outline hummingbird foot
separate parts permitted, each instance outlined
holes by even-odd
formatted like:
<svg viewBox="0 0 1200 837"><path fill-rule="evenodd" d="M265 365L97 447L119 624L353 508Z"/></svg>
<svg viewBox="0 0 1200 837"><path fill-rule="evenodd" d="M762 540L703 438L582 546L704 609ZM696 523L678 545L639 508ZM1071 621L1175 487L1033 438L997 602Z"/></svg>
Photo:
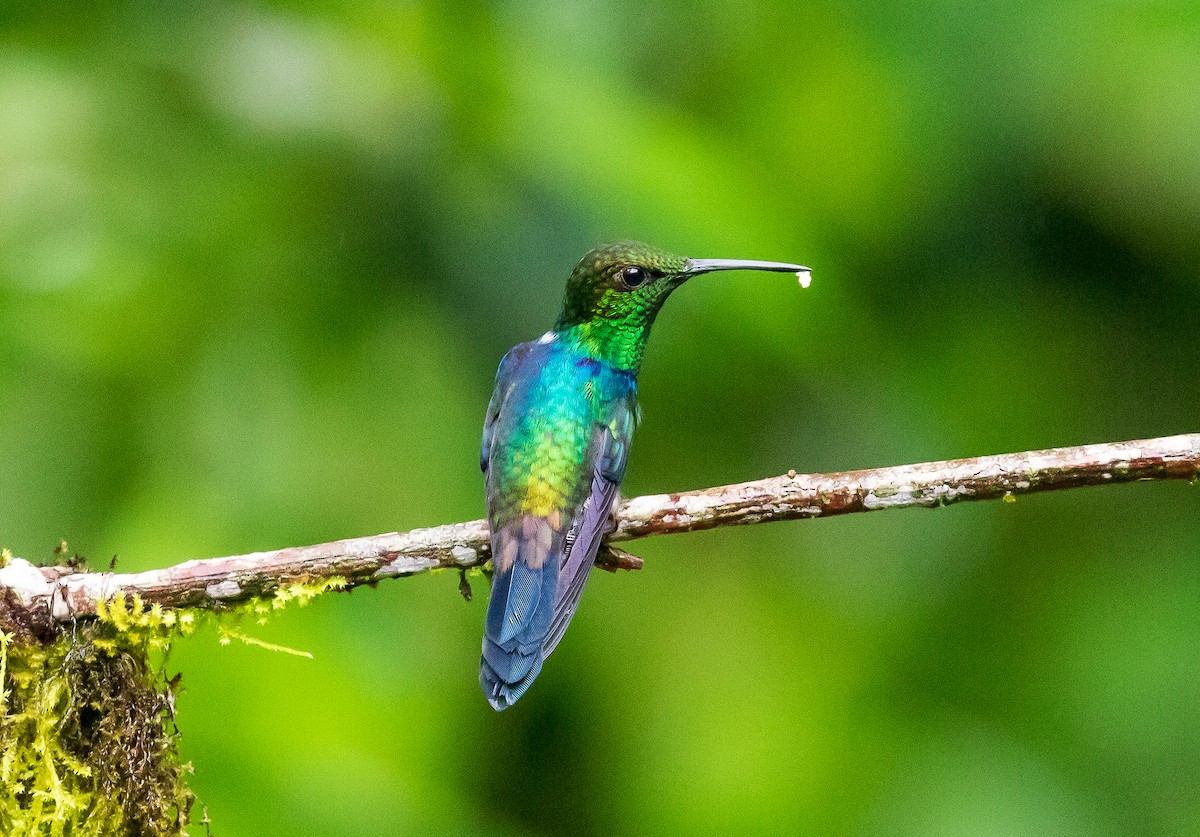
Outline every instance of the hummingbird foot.
<svg viewBox="0 0 1200 837"><path fill-rule="evenodd" d="M641 570L644 564L643 559L603 542L597 553L594 564L600 569L614 573L618 570ZM613 500L611 504L605 531L610 532L616 528L616 514L624 499L619 489L614 492Z"/></svg>
<svg viewBox="0 0 1200 837"><path fill-rule="evenodd" d="M639 570L643 568L644 562L641 558L621 549L607 544L603 544L597 554L595 561L595 566L600 569L614 573L620 570Z"/></svg>

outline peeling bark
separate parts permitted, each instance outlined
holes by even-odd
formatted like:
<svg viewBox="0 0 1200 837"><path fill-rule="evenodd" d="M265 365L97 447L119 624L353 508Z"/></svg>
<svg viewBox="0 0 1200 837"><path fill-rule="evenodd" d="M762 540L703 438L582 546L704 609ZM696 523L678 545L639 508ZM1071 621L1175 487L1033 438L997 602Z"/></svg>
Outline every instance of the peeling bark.
<svg viewBox="0 0 1200 837"><path fill-rule="evenodd" d="M1200 478L1200 433L1137 441L1100 444L828 474L803 475L793 472L777 477L695 491L637 497L619 507L610 541L728 526L911 507L934 508L969 500L995 499L1043 491L1135 481ZM348 588L441 568L466 569L482 566L490 558L486 521L474 521L230 557L188 561L174 566L140 573L78 572L62 567L38 568L16 557L0 570L0 628L42 634L50 624L93 615L98 601L108 600L119 591L165 607L217 609L256 597L269 596L282 586L341 577ZM604 547L597 564L606 569L638 569L642 560L614 547Z"/></svg>

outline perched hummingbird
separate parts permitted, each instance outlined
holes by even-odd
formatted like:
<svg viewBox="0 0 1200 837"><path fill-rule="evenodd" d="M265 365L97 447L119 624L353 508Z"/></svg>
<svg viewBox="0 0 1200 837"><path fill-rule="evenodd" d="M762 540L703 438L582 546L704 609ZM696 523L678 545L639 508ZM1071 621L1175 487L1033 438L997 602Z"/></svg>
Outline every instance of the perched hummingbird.
<svg viewBox="0 0 1200 837"><path fill-rule="evenodd" d="M638 243L624 242L597 247L582 258L568 279L562 312L553 328L538 340L516 345L501 360L483 428L481 466L484 473L494 572L482 646L480 682L487 699L497 711L514 704L532 684L572 618L604 534L611 528L611 516L625 468L633 431L639 420L636 380L651 325L668 295L692 276L720 270L757 270L796 273L807 287L808 269L798 265L759 261L682 258Z"/></svg>

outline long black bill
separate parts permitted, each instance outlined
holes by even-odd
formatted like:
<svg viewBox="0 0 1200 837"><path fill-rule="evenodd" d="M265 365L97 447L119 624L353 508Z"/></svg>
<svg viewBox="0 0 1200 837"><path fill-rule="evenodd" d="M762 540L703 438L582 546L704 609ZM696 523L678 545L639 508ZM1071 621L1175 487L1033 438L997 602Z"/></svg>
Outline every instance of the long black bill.
<svg viewBox="0 0 1200 837"><path fill-rule="evenodd" d="M734 270L746 270L780 272L799 274L807 274L811 272L809 268L793 264L765 261L728 259L688 259L683 274L687 276L692 276L715 271Z"/></svg>

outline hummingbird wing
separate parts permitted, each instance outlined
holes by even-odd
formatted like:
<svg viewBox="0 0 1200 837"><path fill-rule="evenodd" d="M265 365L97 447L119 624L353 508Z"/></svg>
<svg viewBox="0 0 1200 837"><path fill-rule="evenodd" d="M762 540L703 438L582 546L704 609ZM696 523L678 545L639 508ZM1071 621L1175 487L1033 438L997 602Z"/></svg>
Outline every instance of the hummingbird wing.
<svg viewBox="0 0 1200 837"><path fill-rule="evenodd" d="M543 643L543 658L548 657L561 639L577 608L582 591L592 568L603 537L612 528L611 515L624 474L628 452L637 420L636 395L632 392L617 404L608 423L597 428L593 444L595 460L590 493L578 512L566 536L555 596L553 618L548 635Z"/></svg>
<svg viewBox="0 0 1200 837"><path fill-rule="evenodd" d="M506 354L497 371L496 384L485 418L481 450L481 467L486 477L494 572L482 645L480 683L491 705L498 710L511 705L524 693L542 668L541 645L550 623L558 566L549 556L559 554L564 536L561 514L558 520L532 515L512 515L511 510L501 510L505 500L492 472L494 446L503 451L511 441L537 375L531 369L545 365L547 348L528 342L514 347Z"/></svg>
<svg viewBox="0 0 1200 837"><path fill-rule="evenodd" d="M481 443L480 468L486 474L488 470L491 445L496 423L501 414L504 405L516 384L515 372L533 349L533 344L523 343L512 347L502 359L497 370L496 383L486 411Z"/></svg>

